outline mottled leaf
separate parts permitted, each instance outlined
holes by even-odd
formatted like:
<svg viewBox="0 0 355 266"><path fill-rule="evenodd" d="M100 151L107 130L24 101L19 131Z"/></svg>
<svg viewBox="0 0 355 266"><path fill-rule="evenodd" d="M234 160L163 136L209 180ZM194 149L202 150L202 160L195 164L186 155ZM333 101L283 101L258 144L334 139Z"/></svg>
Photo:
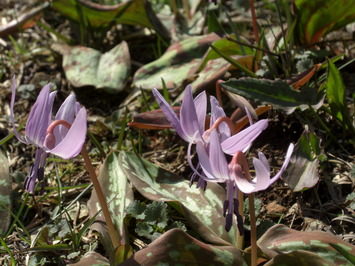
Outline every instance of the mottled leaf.
<svg viewBox="0 0 355 266"><path fill-rule="evenodd" d="M111 93L120 92L125 86L130 73L130 56L127 42L123 41L122 42L107 52L103 54L94 49L82 46L76 46L72 47L67 45L61 45L57 44L52 46L52 48L63 55L63 67L67 78L73 86L77 87L86 86L93 86L97 88L102 88Z"/></svg>
<svg viewBox="0 0 355 266"><path fill-rule="evenodd" d="M311 231L303 232L291 229L284 225L279 224L272 227L257 241L258 245L264 253L270 259L275 257L279 254L283 254L298 251L304 251L315 254L328 261L329 265L351 265L348 260L336 251L330 244L336 244L340 246L348 252L353 254L355 251L355 246L352 245L342 240L337 236L321 231ZM309 264L299 264L302 265L311 265ZM310 264L313 265L320 265L318 264Z"/></svg>
<svg viewBox="0 0 355 266"><path fill-rule="evenodd" d="M160 237L145 248L139 251L126 261L119 265L201 265L246 265L241 256L241 252L233 246L219 246L209 245L195 239L180 229L172 229Z"/></svg>
<svg viewBox="0 0 355 266"><path fill-rule="evenodd" d="M190 186L190 182L179 177L162 169L142 158L132 153L126 152L121 152L119 158L120 165L127 177L136 189L145 197L151 200L158 201L165 201L182 213L195 231L197 231L202 238L211 243L222 245L234 244L236 240L236 222L232 227L229 233L224 230L225 220L223 216L223 208L222 204L226 198L226 192L222 187L214 183L208 183L206 191L199 189L194 186Z"/></svg>
<svg viewBox="0 0 355 266"><path fill-rule="evenodd" d="M316 185L319 179L318 170L319 162L318 157L321 153L320 143L320 139L313 133L306 131L304 131L295 147L294 151L292 154L290 162L287 171L283 174L282 178L288 185L292 191L301 191L312 187Z"/></svg>
<svg viewBox="0 0 355 266"><path fill-rule="evenodd" d="M311 1L307 0L294 0L295 14L297 21L295 29L295 32L299 39L303 43L313 43L319 41L323 36L331 31L338 29L354 21L355 21L355 1L341 0L334 1L314 0Z"/></svg>
<svg viewBox="0 0 355 266"><path fill-rule="evenodd" d="M292 89L285 81L275 81L263 79L243 78L245 79L231 79L228 81L221 83L222 87L227 90L240 95L252 101L264 104L270 104L275 108L283 110L288 114L292 113L297 107L303 110L309 108L309 105L317 109L323 104L323 92L317 92L316 88L303 87L301 91Z"/></svg>
<svg viewBox="0 0 355 266"><path fill-rule="evenodd" d="M0 226L0 236L2 236L6 233L11 220L11 215L2 205L6 206L7 208L11 209L12 204L11 199L12 187L11 180L9 172L9 164L7 159L5 155L0 151L0 203L1 201L0 208L0 215L1 219Z"/></svg>
<svg viewBox="0 0 355 266"><path fill-rule="evenodd" d="M85 15L84 20L91 28L99 28L108 27L111 23L122 24L139 25L153 29L162 37L167 40L170 39L170 34L156 16L147 0L136 0L128 1L115 5L103 5L95 3L91 1L83 0L52 0L52 8L59 12L65 16L79 23L83 18L80 17Z"/></svg>
<svg viewBox="0 0 355 266"><path fill-rule="evenodd" d="M181 85L184 80L195 74L200 64L201 60L211 43L219 38L215 33L207 35L187 38L180 42L173 43L163 55L158 59L138 69L133 78L133 84L135 87L145 89L162 88L162 78L165 81L167 88L171 89Z"/></svg>
<svg viewBox="0 0 355 266"><path fill-rule="evenodd" d="M106 266L104 265L110 266L109 260L101 255L97 253L94 251L89 251L84 255L78 263L70 264L67 265L72 266Z"/></svg>
<svg viewBox="0 0 355 266"><path fill-rule="evenodd" d="M126 176L123 172L118 162L118 152L111 152L108 156L101 167L100 172L98 177L101 187L106 198L113 222L118 233L120 241L122 245L129 243L128 237L123 220L126 214L125 209L133 200L133 193L127 181ZM105 246L106 251L112 251L112 244L107 229L104 225L105 220L101 212L97 217L98 222L93 224L91 228L98 231L101 234L103 243ZM88 203L90 215L92 218L101 208L94 190Z"/></svg>
<svg viewBox="0 0 355 266"><path fill-rule="evenodd" d="M229 63L225 60L222 58L215 58L217 59L213 59L209 60L205 66L202 71L200 71L197 75L197 79L194 80L191 84L194 93L199 92L206 90L213 89L216 85L217 80L223 78L223 77L230 67L230 63Z"/></svg>
<svg viewBox="0 0 355 266"><path fill-rule="evenodd" d="M277 255L269 261L263 265L268 266L278 266L282 265L293 266L310 266L314 265L333 266L334 264L322 257L311 252L305 251L293 251L288 253L284 253Z"/></svg>

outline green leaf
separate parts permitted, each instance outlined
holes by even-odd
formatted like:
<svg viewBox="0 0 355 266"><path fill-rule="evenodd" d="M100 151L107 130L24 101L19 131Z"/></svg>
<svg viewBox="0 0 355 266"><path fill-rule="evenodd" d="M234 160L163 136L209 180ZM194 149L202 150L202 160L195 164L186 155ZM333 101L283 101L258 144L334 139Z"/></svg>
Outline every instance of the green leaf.
<svg viewBox="0 0 355 266"><path fill-rule="evenodd" d="M0 208L0 215L1 219L0 228L0 236L4 236L6 233L10 224L11 220L11 215L6 208L5 208L1 206L5 206L9 209L11 209L12 203L11 199L12 187L11 180L9 172L9 166L8 161L4 154L0 151L0 203L1 201Z"/></svg>
<svg viewBox="0 0 355 266"><path fill-rule="evenodd" d="M279 254L283 254L292 252L303 251L309 254L317 255L312 261L327 261L328 265L350 265L347 259L338 253L330 244L335 244L340 246L348 252L354 254L355 250L355 246L352 245L342 240L337 236L321 231L311 231L303 232L291 229L284 225L275 225L268 230L257 242L258 245L266 256L269 258L275 258ZM301 264L294 264L297 265L307 265L303 259L297 260ZM310 265L320 265L316 263ZM273 265L281 265L279 264L270 264ZM293 264L285 264L288 265L295 265Z"/></svg>
<svg viewBox="0 0 355 266"><path fill-rule="evenodd" d="M179 177L162 169L133 153L125 152L121 152L119 158L120 167L123 169L124 173L136 189L145 197L154 201L165 201L186 217L190 225L202 238L211 243L222 245L228 245L236 243L236 233L237 227L235 222L230 232L225 232L225 219L223 216L223 203L226 198L226 192L220 185L212 183L208 183L206 191L199 189L194 186L190 186L190 182Z"/></svg>
<svg viewBox="0 0 355 266"><path fill-rule="evenodd" d="M153 227L149 224L145 222L138 222L135 231L139 236L147 237L145 238L151 239L151 236L154 231Z"/></svg>
<svg viewBox="0 0 355 266"><path fill-rule="evenodd" d="M264 104L270 104L275 108L283 110L288 114L292 113L296 108L300 108L302 110L309 108L310 105L317 110L323 103L323 92L317 92L316 88L303 87L301 91L292 89L285 81L275 81L263 79L243 78L245 79L232 79L220 84L223 88L229 91L242 96L252 101Z"/></svg>
<svg viewBox="0 0 355 266"><path fill-rule="evenodd" d="M220 23L219 23L215 13L215 10L208 10L207 13L207 23L208 31L209 33L214 32L219 32L217 31L224 32L223 28Z"/></svg>
<svg viewBox="0 0 355 266"><path fill-rule="evenodd" d="M279 254L274 257L268 262L263 265L268 266L279 266L283 265L292 266L302 266L319 265L330 266L334 265L329 262L329 261L322 257L313 253L306 251L291 251L293 252Z"/></svg>
<svg viewBox="0 0 355 266"><path fill-rule="evenodd" d="M82 46L76 46L72 47L67 45L61 45L57 44L52 46L52 48L63 55L63 62L62 64L67 78L73 86L77 87L88 86L93 86L97 88L102 88L111 93L116 93L123 90L130 74L130 56L127 42L123 41L109 51L103 54L96 50Z"/></svg>
<svg viewBox="0 0 355 266"><path fill-rule="evenodd" d="M211 43L219 38L215 33L202 36L189 37L179 42L174 42L160 58L138 69L133 78L133 85L138 88L147 89L157 88L162 90L162 84L161 79L163 78L167 88L170 89L180 86L184 80L194 75L199 67L201 62L201 60Z"/></svg>
<svg viewBox="0 0 355 266"><path fill-rule="evenodd" d="M342 79L340 72L330 60L328 58L328 74L326 95L332 112L334 116L338 118L341 121L343 121L343 114L345 106L345 94L346 88Z"/></svg>
<svg viewBox="0 0 355 266"><path fill-rule="evenodd" d="M343 248L341 245L337 244L330 243L330 245L346 258L346 259L354 265L355 265L355 255L352 254Z"/></svg>
<svg viewBox="0 0 355 266"><path fill-rule="evenodd" d="M106 198L113 222L122 244L128 244L129 242L127 232L124 223L124 218L126 215L125 209L133 200L133 192L127 181L126 177L118 162L119 152L111 152L105 160L102 166L98 177L101 187ZM97 217L98 223L94 223L90 228L97 231L100 233L106 251L111 252L113 247L106 227L103 225L105 220L101 212ZM95 191L93 191L90 199L88 202L90 217L93 217L101 208L97 198Z"/></svg>
<svg viewBox="0 0 355 266"><path fill-rule="evenodd" d="M145 211L145 215L146 215L145 221L150 224L157 224L159 227L164 228L167 226L168 219L167 207L166 203L159 201L155 201L148 205Z"/></svg>
<svg viewBox="0 0 355 266"><path fill-rule="evenodd" d="M209 245L197 240L190 236L180 229L171 229L146 247L137 252L131 257L120 265L124 266L129 265L238 265L245 266L246 264L242 258L240 251L233 246L227 246Z"/></svg>
<svg viewBox="0 0 355 266"><path fill-rule="evenodd" d="M318 157L321 155L320 140L315 134L307 131L304 131L295 147L288 167L282 178L294 192L304 190L312 187L316 185L319 179L318 171L319 161Z"/></svg>
<svg viewBox="0 0 355 266"><path fill-rule="evenodd" d="M95 3L84 0L52 0L52 8L67 17L79 23L83 23L83 19L90 27L97 28L102 28L110 26L112 23L121 24L137 25L154 29L163 39L168 40L170 39L170 34L160 21L152 10L149 1L141 0L134 0L128 1L115 5L108 6ZM84 19L80 16L85 16Z"/></svg>
<svg viewBox="0 0 355 266"><path fill-rule="evenodd" d="M294 0L295 13L298 23L296 24L295 33L303 44L318 42L323 36L332 31L340 28L354 21L355 21L355 2L346 0L329 1L319 0Z"/></svg>
<svg viewBox="0 0 355 266"><path fill-rule="evenodd" d="M133 216L134 218L144 220L146 215L145 216L146 204L143 202L137 201L135 200L134 202L129 205L126 209L127 214L129 214Z"/></svg>
<svg viewBox="0 0 355 266"><path fill-rule="evenodd" d="M237 68L241 71L245 72L246 75L250 77L256 78L257 76L253 71L249 70L250 69L237 61L239 60L235 60L230 56L222 51L218 49L212 45L211 46L212 50L215 52L223 58L232 65Z"/></svg>
<svg viewBox="0 0 355 266"><path fill-rule="evenodd" d="M245 46L242 46L234 42L230 41L225 38L220 38L222 39L217 40L212 43L213 47L224 53L224 54L229 56L236 55L252 55L254 51L250 48ZM208 61L213 59L220 58L221 58L221 55L216 52L215 50L210 47L204 57L200 67L198 71L201 71L206 65ZM228 37L235 38L232 34Z"/></svg>

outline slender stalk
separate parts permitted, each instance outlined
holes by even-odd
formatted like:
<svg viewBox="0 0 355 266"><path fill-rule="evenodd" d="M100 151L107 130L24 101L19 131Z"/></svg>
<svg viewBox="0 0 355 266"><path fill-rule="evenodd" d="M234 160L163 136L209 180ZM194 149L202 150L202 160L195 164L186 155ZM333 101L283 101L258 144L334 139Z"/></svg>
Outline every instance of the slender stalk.
<svg viewBox="0 0 355 266"><path fill-rule="evenodd" d="M176 0L171 0L171 5L174 16L176 16L178 11L177 9Z"/></svg>
<svg viewBox="0 0 355 266"><path fill-rule="evenodd" d="M190 20L191 18L189 3L189 1L187 0L183 0L184 11L185 11L187 19Z"/></svg>
<svg viewBox="0 0 355 266"><path fill-rule="evenodd" d="M114 249L118 247L120 244L115 228L112 221L111 217L106 200L104 195L92 164L87 152L85 145L84 144L82 149L81 154L84 160L86 168L88 172L94 187L105 219L107 226L110 238Z"/></svg>
<svg viewBox="0 0 355 266"><path fill-rule="evenodd" d="M84 160L86 168L88 172L94 187L105 219L110 237L112 244L114 249L120 246L120 242L116 233L108 207L107 203L99 182L96 176L96 174L90 158L87 152L86 148L84 143L81 152L81 154ZM54 130L57 126L62 125L70 130L71 124L64 120L55 120L48 126L46 134L45 142L47 147L54 146L55 140Z"/></svg>
<svg viewBox="0 0 355 266"><path fill-rule="evenodd" d="M259 43L259 36L258 27L257 25L256 16L254 4L254 0L249 0L250 7L252 19L253 25L254 35L256 43Z"/></svg>
<svg viewBox="0 0 355 266"><path fill-rule="evenodd" d="M244 197L243 192L241 192L238 188L238 203L239 203L238 207L238 211L240 215L244 218ZM237 229L237 245L236 247L241 250L243 249L244 239L244 234L242 235Z"/></svg>
<svg viewBox="0 0 355 266"><path fill-rule="evenodd" d="M257 266L257 253L256 234L256 219L255 214L254 197L254 193L252 193L248 195L249 199L249 205L250 221L251 247L251 266Z"/></svg>

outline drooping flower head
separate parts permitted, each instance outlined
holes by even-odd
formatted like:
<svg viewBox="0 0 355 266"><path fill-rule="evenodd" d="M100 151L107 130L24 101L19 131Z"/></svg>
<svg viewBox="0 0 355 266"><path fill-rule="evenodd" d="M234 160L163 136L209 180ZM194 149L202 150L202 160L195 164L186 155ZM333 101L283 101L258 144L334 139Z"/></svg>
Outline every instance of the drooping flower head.
<svg viewBox="0 0 355 266"><path fill-rule="evenodd" d="M290 144L286 154L286 157L281 169L274 177L270 178L270 166L264 154L260 152L258 158L253 158L253 162L255 170L256 177L252 178L250 174L248 164L244 153L240 150L235 153L230 163L227 162L226 155L223 151L223 141L221 144L221 138L216 129L215 129L210 132L210 143L208 153L202 144L198 143L196 148L199 159L199 162L205 175L206 176L200 175L208 182L215 182L226 183L227 194L227 198L224 204L226 220L226 227L227 232L231 228L232 222L232 215L235 214L237 218L239 231L243 229L240 224L242 220L239 216L237 209L238 204L237 197L237 189L247 194L254 193L266 189L272 184L279 179L286 168L289 162L293 151L294 145Z"/></svg>
<svg viewBox="0 0 355 266"><path fill-rule="evenodd" d="M52 119L52 114L53 104L56 92L50 92L50 84L43 87L36 101L31 109L25 128L25 137L20 136L15 126L14 115L14 111L16 88L15 78L13 78L12 85L11 112L11 120L13 127L15 136L22 142L26 144L31 144L38 147L35 157L35 162L31 168L29 176L25 179L25 187L28 192L33 193L35 187L36 179L42 180L46 158L49 153L56 155L64 159L73 158L79 154L85 140L87 128L87 115L85 107L80 107L73 92L68 96L59 109L54 119Z"/></svg>

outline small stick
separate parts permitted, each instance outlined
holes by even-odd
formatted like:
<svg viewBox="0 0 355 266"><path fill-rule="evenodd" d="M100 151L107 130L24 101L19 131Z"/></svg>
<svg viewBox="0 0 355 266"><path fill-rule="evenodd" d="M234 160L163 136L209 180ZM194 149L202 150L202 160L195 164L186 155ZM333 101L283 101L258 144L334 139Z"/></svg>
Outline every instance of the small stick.
<svg viewBox="0 0 355 266"><path fill-rule="evenodd" d="M114 248L114 249L120 246L120 242L116 233L115 227L114 227L108 206L104 195L92 164L87 152L85 145L84 144L82 149L81 154L84 160L86 168L88 172L95 189L99 202L101 206L102 210L107 226L111 241Z"/></svg>
<svg viewBox="0 0 355 266"><path fill-rule="evenodd" d="M254 4L254 0L249 0L249 2L251 13L253 25L254 35L256 43L259 43L259 34L257 25L255 9Z"/></svg>
<svg viewBox="0 0 355 266"><path fill-rule="evenodd" d="M256 233L256 219L255 214L254 197L254 193L252 193L248 195L249 201L249 208L250 220L250 224L251 244L251 266L257 266L257 252Z"/></svg>

